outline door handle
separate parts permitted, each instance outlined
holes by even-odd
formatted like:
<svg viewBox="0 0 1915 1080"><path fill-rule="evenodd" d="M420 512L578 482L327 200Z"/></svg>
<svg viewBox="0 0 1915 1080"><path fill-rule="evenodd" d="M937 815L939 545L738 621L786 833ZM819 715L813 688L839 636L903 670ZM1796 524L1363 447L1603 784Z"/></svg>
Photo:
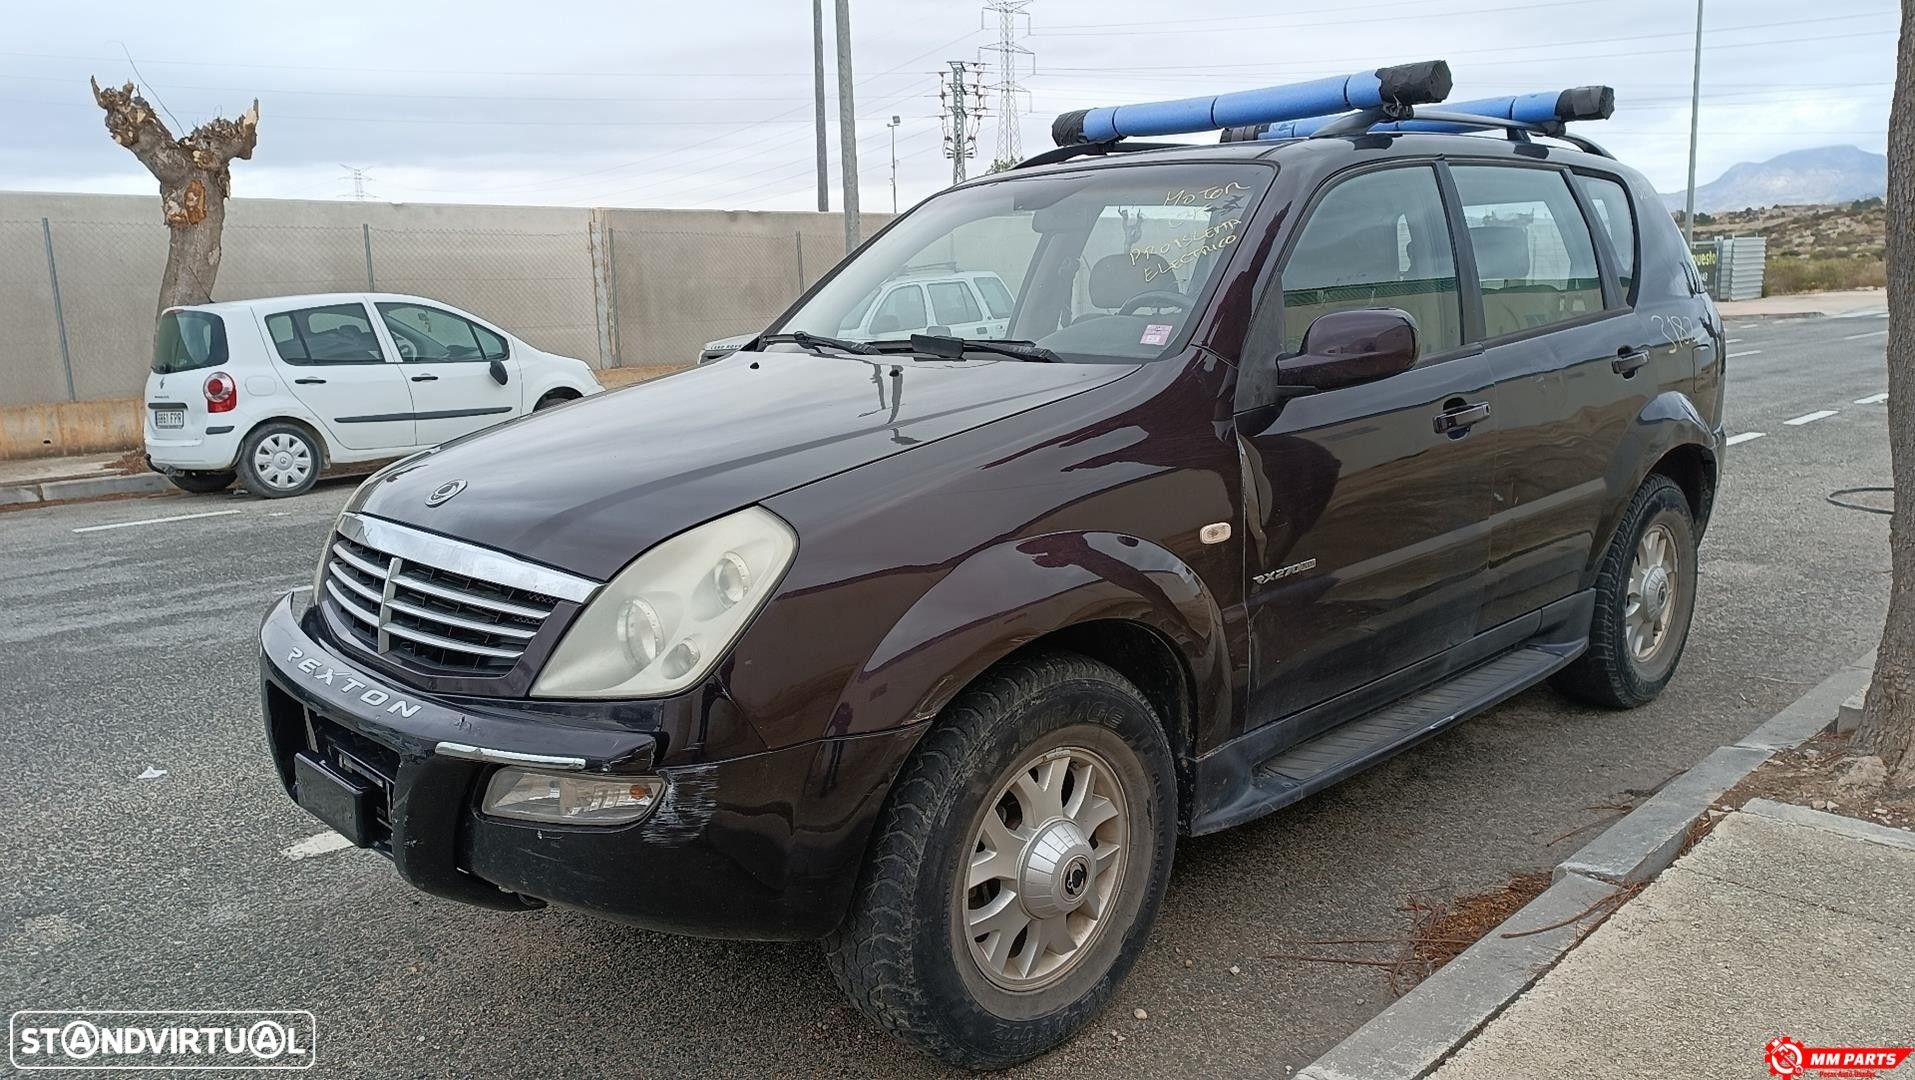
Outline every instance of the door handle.
<svg viewBox="0 0 1915 1080"><path fill-rule="evenodd" d="M1629 349L1624 347L1611 362L1612 370L1626 378L1633 377L1636 371L1648 364L1651 356L1646 348Z"/></svg>
<svg viewBox="0 0 1915 1080"><path fill-rule="evenodd" d="M411 377L411 381L417 383L422 382L437 381L438 377L436 375L426 374L424 375L416 375Z"/></svg>
<svg viewBox="0 0 1915 1080"><path fill-rule="evenodd" d="M1488 418L1492 409L1488 402L1476 402L1449 408L1433 417L1433 426L1436 433L1459 437L1474 425Z"/></svg>
<svg viewBox="0 0 1915 1080"><path fill-rule="evenodd" d="M294 380L295 384L304 385L314 385L325 384L327 380L316 377L302 377Z"/></svg>

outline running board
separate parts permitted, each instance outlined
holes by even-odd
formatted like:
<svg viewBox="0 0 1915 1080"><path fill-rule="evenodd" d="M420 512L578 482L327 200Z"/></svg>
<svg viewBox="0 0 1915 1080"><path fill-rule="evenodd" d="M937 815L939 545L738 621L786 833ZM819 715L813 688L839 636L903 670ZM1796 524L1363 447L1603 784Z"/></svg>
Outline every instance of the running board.
<svg viewBox="0 0 1915 1080"><path fill-rule="evenodd" d="M1351 776L1538 683L1570 663L1582 650L1582 642L1572 647L1532 645L1512 650L1371 714L1351 720L1289 749L1253 768L1248 791L1193 823L1191 833L1200 834L1236 825L1295 802Z"/></svg>

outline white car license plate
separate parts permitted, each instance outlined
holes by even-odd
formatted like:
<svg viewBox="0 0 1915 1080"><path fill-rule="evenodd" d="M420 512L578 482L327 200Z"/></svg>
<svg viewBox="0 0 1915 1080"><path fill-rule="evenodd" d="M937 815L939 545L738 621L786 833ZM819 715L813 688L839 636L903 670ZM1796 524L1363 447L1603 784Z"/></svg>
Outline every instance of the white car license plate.
<svg viewBox="0 0 1915 1080"><path fill-rule="evenodd" d="M156 429L183 429L185 425L185 409L161 409L154 412Z"/></svg>

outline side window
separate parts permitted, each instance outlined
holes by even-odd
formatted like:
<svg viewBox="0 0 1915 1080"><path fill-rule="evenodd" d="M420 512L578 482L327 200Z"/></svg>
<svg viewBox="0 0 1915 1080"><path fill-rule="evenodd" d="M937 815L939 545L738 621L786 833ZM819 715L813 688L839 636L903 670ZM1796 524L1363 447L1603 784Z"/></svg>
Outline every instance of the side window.
<svg viewBox="0 0 1915 1080"><path fill-rule="evenodd" d="M974 323L984 318L967 285L960 281L932 283L928 286L932 306L937 322L948 326L961 323Z"/></svg>
<svg viewBox="0 0 1915 1080"><path fill-rule="evenodd" d="M1632 209L1623 184L1606 178L1577 174L1577 180L1594 207L1598 217L1608 234L1618 262L1618 278L1626 296L1634 298L1635 267L1637 251L1637 233Z"/></svg>
<svg viewBox="0 0 1915 1080"><path fill-rule="evenodd" d="M394 340L402 360L406 362L446 362L475 361L487 358L478 338L474 325L467 320L444 310L410 303L378 303L377 307Z"/></svg>
<svg viewBox="0 0 1915 1080"><path fill-rule="evenodd" d="M1527 331L1580 317L1604 308L1592 237L1563 173L1552 169L1460 165L1453 168L1475 256L1484 305L1485 335L1491 338Z"/></svg>
<svg viewBox="0 0 1915 1080"><path fill-rule="evenodd" d="M477 323L470 323L481 349L481 358L487 360L503 360L509 358L509 350L505 341L500 335Z"/></svg>
<svg viewBox="0 0 1915 1080"><path fill-rule="evenodd" d="M1399 308L1409 313L1418 324L1421 354L1428 357L1461 345L1461 303L1454 254L1444 208L1433 171L1422 166L1365 173L1337 184L1314 209L1282 269L1284 350L1298 351L1309 325L1322 315L1338 311L1369 308Z"/></svg>
<svg viewBox="0 0 1915 1080"><path fill-rule="evenodd" d="M991 319L1005 319L1010 317L1014 304L1012 297L1001 280L996 277L983 276L972 279L979 289Z"/></svg>
<svg viewBox="0 0 1915 1080"><path fill-rule="evenodd" d="M384 363L384 357L363 306L356 304L345 304L278 313L266 317L266 326L280 358L288 364L304 366L309 365Z"/></svg>
<svg viewBox="0 0 1915 1080"><path fill-rule="evenodd" d="M911 285L897 288L886 296L873 316L871 331L875 335L891 334L911 330L922 329L928 325L923 291L919 286Z"/></svg>

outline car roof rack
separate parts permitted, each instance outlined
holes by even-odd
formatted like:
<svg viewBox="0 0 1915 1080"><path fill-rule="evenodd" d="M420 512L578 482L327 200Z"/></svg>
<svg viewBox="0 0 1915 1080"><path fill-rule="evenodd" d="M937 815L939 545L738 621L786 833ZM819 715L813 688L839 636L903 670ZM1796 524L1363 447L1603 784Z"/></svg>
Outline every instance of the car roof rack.
<svg viewBox="0 0 1915 1080"><path fill-rule="evenodd" d="M1051 128L1056 148L1019 163L1019 168L1048 164L1084 155L1168 148L1182 144L1139 144L1123 142L1132 137L1190 134L1248 125L1266 125L1351 109L1382 109L1394 116L1414 105L1441 102L1453 85L1448 63L1438 60L1398 65L1304 82L1208 96L1079 110L1058 114Z"/></svg>
<svg viewBox="0 0 1915 1080"><path fill-rule="evenodd" d="M1502 129L1514 141L1528 141L1530 135L1558 138L1598 156L1614 157L1588 138L1567 132L1568 122L1606 119L1614 113L1614 90L1607 86L1584 86L1564 90L1515 95L1439 105L1435 108L1362 109L1355 112L1228 128L1222 133L1221 142L1294 140L1303 138L1338 137L1369 133L1458 133Z"/></svg>

